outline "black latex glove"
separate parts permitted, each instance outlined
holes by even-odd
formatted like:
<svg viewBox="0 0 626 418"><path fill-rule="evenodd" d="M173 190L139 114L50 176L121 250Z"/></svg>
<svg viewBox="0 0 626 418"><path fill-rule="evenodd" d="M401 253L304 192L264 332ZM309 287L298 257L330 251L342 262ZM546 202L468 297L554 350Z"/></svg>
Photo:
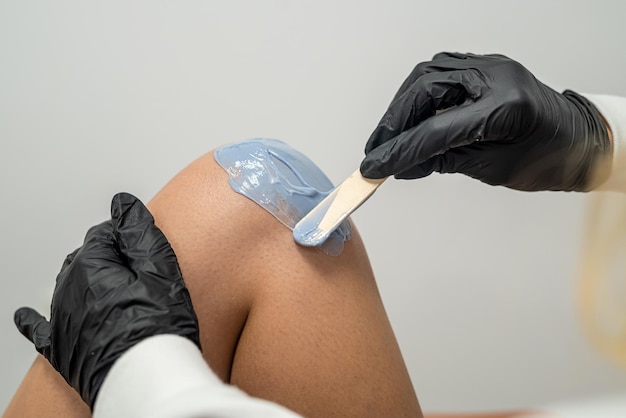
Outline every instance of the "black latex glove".
<svg viewBox="0 0 626 418"><path fill-rule="evenodd" d="M92 407L104 379L117 359L127 350L144 339L158 334L174 334L186 337L200 347L197 320L174 253L163 233L154 224L153 217L142 203L132 195L121 193L112 198L112 219L89 229L82 246L67 257L58 276L52 300L50 322L31 308L22 308L15 312L15 322L21 333L34 343L36 348L80 395Z"/></svg>
<svg viewBox="0 0 626 418"><path fill-rule="evenodd" d="M443 173L459 172L493 185L501 185L520 190L587 190L605 179L601 175L590 183L597 161L611 154L611 145L606 127L599 113L587 99L569 90L561 94L540 83L523 65L502 55L481 55L450 53L439 53L431 61L418 64L402 86L367 143L361 171L365 177L379 178L391 175L403 179L422 178L435 171ZM436 110L449 110L436 114Z"/></svg>

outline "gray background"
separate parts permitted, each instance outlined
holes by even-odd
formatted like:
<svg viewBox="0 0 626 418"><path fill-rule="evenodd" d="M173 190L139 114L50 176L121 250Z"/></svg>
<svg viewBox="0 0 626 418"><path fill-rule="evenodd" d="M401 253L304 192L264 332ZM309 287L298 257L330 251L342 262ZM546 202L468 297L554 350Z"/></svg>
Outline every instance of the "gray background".
<svg viewBox="0 0 626 418"><path fill-rule="evenodd" d="M366 139L404 78L417 63L442 50L503 53L524 63L540 80L557 89L626 95L625 3L620 1L314 1L188 1L150 2L0 1L0 254L2 281L0 296L0 411L4 409L35 355L33 349L12 326L13 310L27 304L46 309L56 273L65 255L80 244L86 228L106 218L112 194L128 190L147 202L169 178L198 156L221 144L258 136L281 138L316 161L334 182L340 182L359 165ZM457 175L435 175L419 181L390 181L354 216L370 255L387 308L424 410L472 410L531 406L564 399L625 390L626 375L594 351L581 331L574 304L574 285L586 196L570 193L524 193L490 187Z"/></svg>

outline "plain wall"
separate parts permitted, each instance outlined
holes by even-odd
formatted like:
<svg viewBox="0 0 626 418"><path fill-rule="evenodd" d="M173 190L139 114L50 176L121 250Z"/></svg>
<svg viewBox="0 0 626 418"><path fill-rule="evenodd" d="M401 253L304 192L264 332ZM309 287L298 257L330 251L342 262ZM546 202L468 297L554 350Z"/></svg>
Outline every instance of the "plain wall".
<svg viewBox="0 0 626 418"><path fill-rule="evenodd" d="M167 180L195 158L216 146L260 135L282 139L312 158L336 184L358 167L366 141L395 92L414 65L443 50L505 54L523 63L536 77L557 90L626 95L626 2L614 1L342 1L185 1L113 2L0 0L0 271L2 275L0 298L0 411L4 410L35 355L33 347L14 329L13 310L26 304L45 310L63 257L80 244L88 227L108 217L110 198L118 191L129 191L147 202ZM599 355L584 337L575 311L574 290L586 196L578 193L523 193L485 185L460 175L434 175L418 181L389 181L354 216L368 249L382 294L424 410L472 410L523 407L569 398L626 390L626 374Z"/></svg>

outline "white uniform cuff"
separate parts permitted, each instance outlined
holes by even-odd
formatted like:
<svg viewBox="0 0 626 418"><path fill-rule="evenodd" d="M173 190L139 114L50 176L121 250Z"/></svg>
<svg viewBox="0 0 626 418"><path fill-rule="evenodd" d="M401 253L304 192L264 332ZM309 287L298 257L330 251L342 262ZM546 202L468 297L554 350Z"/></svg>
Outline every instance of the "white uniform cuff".
<svg viewBox="0 0 626 418"><path fill-rule="evenodd" d="M626 98L606 95L584 94L584 96L592 102L605 119L612 135L613 147L613 157L611 175L599 189L623 191L626 191Z"/></svg>
<svg viewBox="0 0 626 418"><path fill-rule="evenodd" d="M257 418L268 417L293 418L300 416L283 407L270 402L250 397L236 387L223 383L210 369L196 346L188 339L173 335L158 335L144 340L127 351L113 366L103 383L95 403L93 413L94 418L168 418L253 417Z"/></svg>

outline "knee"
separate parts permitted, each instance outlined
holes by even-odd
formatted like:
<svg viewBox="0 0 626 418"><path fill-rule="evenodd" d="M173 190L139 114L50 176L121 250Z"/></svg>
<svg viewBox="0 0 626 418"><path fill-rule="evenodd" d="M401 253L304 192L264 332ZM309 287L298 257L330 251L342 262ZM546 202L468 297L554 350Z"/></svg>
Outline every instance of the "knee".
<svg viewBox="0 0 626 418"><path fill-rule="evenodd" d="M205 358L222 379L228 380L238 340L254 301L272 299L268 292L275 295L302 291L304 282L306 287L319 285L325 288L324 282L334 277L353 277L356 282L363 281L368 286L375 286L365 250L355 230L353 240L347 242L343 253L337 257L328 256L315 249L300 247L293 240L291 230L257 203L232 190L227 172L214 160L214 152L210 152L192 163L175 176L148 204L157 224L164 232L175 251L199 319L201 340Z"/></svg>

